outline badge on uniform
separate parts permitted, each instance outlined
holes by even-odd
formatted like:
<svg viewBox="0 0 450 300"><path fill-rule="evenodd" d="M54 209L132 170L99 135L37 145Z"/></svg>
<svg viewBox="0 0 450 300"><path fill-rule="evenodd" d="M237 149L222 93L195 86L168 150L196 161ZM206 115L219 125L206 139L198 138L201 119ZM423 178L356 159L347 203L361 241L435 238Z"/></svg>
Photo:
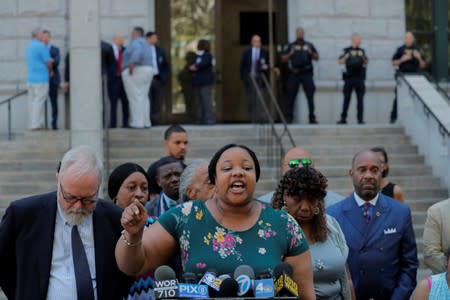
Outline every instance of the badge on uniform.
<svg viewBox="0 0 450 300"><path fill-rule="evenodd" d="M202 60L201 56L200 58L199 56L196 60L196 64L200 64Z"/></svg>
<svg viewBox="0 0 450 300"><path fill-rule="evenodd" d="M303 48L299 45L295 45L294 48L294 50L299 51Z"/></svg>
<svg viewBox="0 0 450 300"><path fill-rule="evenodd" d="M308 45L304 45L303 48L303 50L308 51L309 51L309 49Z"/></svg>
<svg viewBox="0 0 450 300"><path fill-rule="evenodd" d="M358 52L358 56L363 56L363 53L360 49Z"/></svg>
<svg viewBox="0 0 450 300"><path fill-rule="evenodd" d="M264 58L261 58L260 62L262 63L260 64L266 64L266 62Z"/></svg>
<svg viewBox="0 0 450 300"><path fill-rule="evenodd" d="M358 53L356 50L352 50L351 52L351 56L357 56L357 52Z"/></svg>
<svg viewBox="0 0 450 300"><path fill-rule="evenodd" d="M163 62L163 57L161 56L158 57L158 62L161 63Z"/></svg>

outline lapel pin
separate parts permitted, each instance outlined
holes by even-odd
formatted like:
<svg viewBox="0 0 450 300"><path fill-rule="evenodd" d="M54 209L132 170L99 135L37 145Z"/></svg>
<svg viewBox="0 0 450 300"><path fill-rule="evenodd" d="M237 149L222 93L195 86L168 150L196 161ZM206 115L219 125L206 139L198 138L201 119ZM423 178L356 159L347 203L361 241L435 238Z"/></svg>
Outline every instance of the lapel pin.
<svg viewBox="0 0 450 300"><path fill-rule="evenodd" d="M377 218L378 217L382 215L381 214L378 210L376 213Z"/></svg>

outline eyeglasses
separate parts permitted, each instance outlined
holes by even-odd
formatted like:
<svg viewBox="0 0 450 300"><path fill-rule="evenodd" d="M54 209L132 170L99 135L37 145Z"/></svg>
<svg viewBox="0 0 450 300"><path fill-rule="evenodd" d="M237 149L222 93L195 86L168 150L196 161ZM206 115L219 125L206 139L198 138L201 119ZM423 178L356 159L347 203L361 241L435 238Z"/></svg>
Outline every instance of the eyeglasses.
<svg viewBox="0 0 450 300"><path fill-rule="evenodd" d="M65 201L71 203L71 204L75 204L78 200L79 201L84 205L89 205L94 203L97 201L98 191L93 195L92 196L84 197L74 196L66 193L63 188L61 184L60 185L60 190L63 197Z"/></svg>
<svg viewBox="0 0 450 300"><path fill-rule="evenodd" d="M307 158L303 158L299 159L293 159L288 162L289 167L291 168L295 168L300 166L301 164L304 167L310 166L314 163L313 162L311 159Z"/></svg>

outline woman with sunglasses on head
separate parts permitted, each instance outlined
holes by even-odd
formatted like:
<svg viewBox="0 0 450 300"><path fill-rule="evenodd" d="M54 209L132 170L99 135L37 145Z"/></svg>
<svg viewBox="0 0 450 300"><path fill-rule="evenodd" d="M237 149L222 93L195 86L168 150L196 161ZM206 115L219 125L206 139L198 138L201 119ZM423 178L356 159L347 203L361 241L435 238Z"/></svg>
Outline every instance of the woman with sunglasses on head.
<svg viewBox="0 0 450 300"><path fill-rule="evenodd" d="M135 201L124 210L121 221L124 231L123 235L116 245L116 258L119 268L127 274L136 276L155 269L159 266L165 264L170 256L177 252L181 254L183 272L187 273L202 274L214 268L216 275L234 273L241 265L249 265L257 275L272 270L282 262L289 264L293 270L292 277L298 287L299 299L315 299L311 266L311 260L306 239L296 221L287 212L274 210L253 198L256 183L260 175L260 168L258 160L254 152L245 146L232 144L221 148L212 158L208 168L209 181L215 185L215 193L206 201L190 201L173 208L163 214L157 222L144 231L145 217L145 209L139 201Z"/></svg>
<svg viewBox="0 0 450 300"><path fill-rule="evenodd" d="M382 164L383 172L382 170L381 192L385 195L397 200L404 203L405 197L403 191L400 186L394 183L390 182L387 178L389 171L388 155L386 151L383 147L375 147L370 150L378 156Z"/></svg>
<svg viewBox="0 0 450 300"><path fill-rule="evenodd" d="M347 300L355 298L350 276L346 263L348 252L348 248L346 244L345 238L337 221L332 217L325 214L325 205L324 200L326 193L327 179L318 171L309 165L301 168L294 168L287 171L281 180L276 192L272 201L272 206L276 209L286 210L295 218L303 230L310 246L313 267L314 279L314 286L317 299Z"/></svg>

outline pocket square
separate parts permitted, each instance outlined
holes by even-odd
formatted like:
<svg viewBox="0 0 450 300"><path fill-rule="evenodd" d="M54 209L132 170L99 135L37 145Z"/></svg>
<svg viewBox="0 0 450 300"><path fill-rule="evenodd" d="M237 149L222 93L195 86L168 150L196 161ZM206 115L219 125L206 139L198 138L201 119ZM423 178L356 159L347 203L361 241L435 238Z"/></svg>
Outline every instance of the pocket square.
<svg viewBox="0 0 450 300"><path fill-rule="evenodd" d="M384 233L385 235L397 233L397 232L396 228L388 228L384 230Z"/></svg>

